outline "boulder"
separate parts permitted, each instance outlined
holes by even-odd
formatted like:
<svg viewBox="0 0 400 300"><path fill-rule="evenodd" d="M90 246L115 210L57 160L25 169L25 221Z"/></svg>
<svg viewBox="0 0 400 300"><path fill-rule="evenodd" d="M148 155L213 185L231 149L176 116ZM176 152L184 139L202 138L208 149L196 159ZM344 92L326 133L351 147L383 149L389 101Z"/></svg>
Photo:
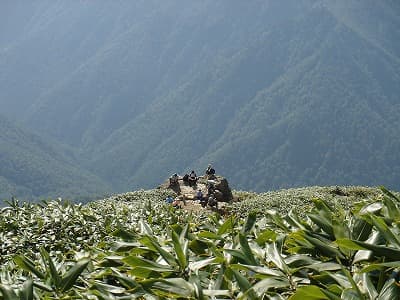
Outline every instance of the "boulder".
<svg viewBox="0 0 400 300"><path fill-rule="evenodd" d="M214 194L219 202L229 202L233 200L232 193L228 183L227 179L221 176L214 176L210 179L204 176L200 176L198 180L196 187L190 187L180 178L177 184L171 185L168 180L167 180L157 188L162 189L169 189L174 191L178 195L182 195L188 200L192 200L196 199L196 194L199 188L203 193L206 197L209 183L213 185L215 190L219 190Z"/></svg>

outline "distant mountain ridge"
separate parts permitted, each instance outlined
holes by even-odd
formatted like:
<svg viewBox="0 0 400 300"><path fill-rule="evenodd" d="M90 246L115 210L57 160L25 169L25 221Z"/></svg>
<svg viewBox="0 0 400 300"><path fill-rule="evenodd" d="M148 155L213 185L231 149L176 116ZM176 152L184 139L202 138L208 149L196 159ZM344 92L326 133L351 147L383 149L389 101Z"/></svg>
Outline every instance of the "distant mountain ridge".
<svg viewBox="0 0 400 300"><path fill-rule="evenodd" d="M0 67L3 71L0 75L0 101L5 113L40 133L67 144L75 150L80 168L107 181L115 191L154 187L173 172L185 172L193 168L200 171L211 161L220 173L229 178L233 188L263 190L306 185L386 185L399 190L400 174L400 142L397 136L400 131L400 105L400 5L395 1L271 1L206 1L196 2L166 1L146 1L101 3L54 1L41 0L33 3L25 10L18 4L4 3L0 15Z"/></svg>
<svg viewBox="0 0 400 300"><path fill-rule="evenodd" d="M66 150L54 144L51 144L46 140L14 124L0 115L0 194L1 200L9 199L13 196L21 197L25 199L34 200L61 197L65 199L79 199L83 201L100 197L107 193L111 188L103 181L87 171L83 171Z"/></svg>

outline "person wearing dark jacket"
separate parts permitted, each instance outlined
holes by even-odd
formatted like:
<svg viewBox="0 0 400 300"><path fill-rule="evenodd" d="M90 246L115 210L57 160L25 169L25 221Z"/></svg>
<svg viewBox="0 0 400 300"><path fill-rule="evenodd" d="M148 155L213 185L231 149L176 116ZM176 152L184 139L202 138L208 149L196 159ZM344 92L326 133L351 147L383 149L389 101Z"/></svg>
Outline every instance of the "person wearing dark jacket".
<svg viewBox="0 0 400 300"><path fill-rule="evenodd" d="M189 186L196 186L197 182L197 175L193 169L189 175L189 179L188 177L189 182Z"/></svg>

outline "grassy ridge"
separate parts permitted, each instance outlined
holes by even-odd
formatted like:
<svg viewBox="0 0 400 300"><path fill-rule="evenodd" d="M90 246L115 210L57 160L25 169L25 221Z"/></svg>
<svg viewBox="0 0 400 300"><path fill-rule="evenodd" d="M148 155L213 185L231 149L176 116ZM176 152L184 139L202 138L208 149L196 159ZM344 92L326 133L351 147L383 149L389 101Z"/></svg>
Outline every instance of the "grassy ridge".
<svg viewBox="0 0 400 300"><path fill-rule="evenodd" d="M398 297L399 290L394 283L398 280L396 263L400 258L400 242L397 236L400 217L400 200L386 190L360 187L310 187L257 194L245 192L234 192L242 201L231 205L229 217L206 213L194 214L185 210L177 210L163 203L168 191L161 190L137 191L82 205L54 201L38 204L12 202L0 213L1 256L0 279L0 300L24 296L28 299L125 299L149 297L155 299L210 299L214 297L221 299L258 299L263 297L299 299L307 295L313 299L333 299L352 295L361 299L369 296ZM283 212L294 211L281 215L274 213L272 209Z"/></svg>

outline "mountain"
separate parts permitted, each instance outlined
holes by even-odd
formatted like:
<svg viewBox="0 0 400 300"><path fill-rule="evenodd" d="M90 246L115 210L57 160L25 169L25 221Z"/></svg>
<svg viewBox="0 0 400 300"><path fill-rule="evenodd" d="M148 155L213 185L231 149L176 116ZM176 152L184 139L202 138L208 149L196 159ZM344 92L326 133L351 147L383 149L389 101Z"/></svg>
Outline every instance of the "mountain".
<svg viewBox="0 0 400 300"><path fill-rule="evenodd" d="M104 195L110 187L94 175L82 170L77 163L73 159L68 151L61 147L50 143L42 138L16 125L0 116L0 195L1 199L8 199L12 196L22 197L26 199L39 199L60 197L70 199L80 199L81 201Z"/></svg>
<svg viewBox="0 0 400 300"><path fill-rule="evenodd" d="M116 192L141 187L154 187L172 172L186 172L190 169L202 170L211 161L220 173L227 177L234 188L258 190L306 185L385 185L399 190L400 141L397 136L400 131L399 115L400 75L400 7L399 1L334 1L312 0L288 1L193 1L77 2L41 0L22 5L18 2L4 2L0 14L0 67L0 103L5 113L41 135L48 136L73 148L81 166L108 182Z"/></svg>

